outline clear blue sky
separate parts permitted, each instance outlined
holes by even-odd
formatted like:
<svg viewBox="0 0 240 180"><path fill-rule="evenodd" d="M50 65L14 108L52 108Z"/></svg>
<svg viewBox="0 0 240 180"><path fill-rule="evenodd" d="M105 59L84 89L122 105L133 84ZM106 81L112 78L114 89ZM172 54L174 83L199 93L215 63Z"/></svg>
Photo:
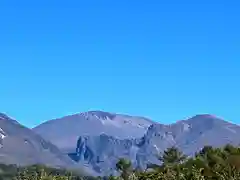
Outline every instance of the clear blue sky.
<svg viewBox="0 0 240 180"><path fill-rule="evenodd" d="M0 83L0 111L6 113L30 127L49 119L83 111L94 110L99 110L145 116L163 123L168 123L202 113L214 114L239 124L240 122L240 1L206 0L171 0L167 1L153 0L99 0L83 1L43 0L39 1L33 0L12 1L2 0L0 4Z"/></svg>

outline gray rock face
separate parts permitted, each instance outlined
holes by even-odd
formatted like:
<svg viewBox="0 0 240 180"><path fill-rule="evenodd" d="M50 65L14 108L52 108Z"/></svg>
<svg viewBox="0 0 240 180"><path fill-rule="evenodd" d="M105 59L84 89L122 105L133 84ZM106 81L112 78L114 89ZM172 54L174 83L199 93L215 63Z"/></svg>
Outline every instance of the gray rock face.
<svg viewBox="0 0 240 180"><path fill-rule="evenodd" d="M82 113L64 117L62 118L48 121L34 128L33 127L33 131L40 135L54 144L58 146L61 150L67 151L75 149L77 140L78 140L79 136L98 136L104 133L108 135L119 139L138 138L144 135L148 128L153 122L145 118L141 117L137 117L99 111L90 111L88 112Z"/></svg>
<svg viewBox="0 0 240 180"><path fill-rule="evenodd" d="M115 165L119 158L120 157L122 157L134 159L137 151L134 152L134 141L132 140L122 140L114 138L114 137L103 134L102 135L93 137L94 136L86 136L80 137L77 143L76 151L74 153L70 153L69 156L77 162L83 162L91 165L94 170L99 173L104 174L108 174L113 172L114 170Z"/></svg>
<svg viewBox="0 0 240 180"><path fill-rule="evenodd" d="M197 115L195 117L169 125L155 124L150 125L146 133L142 138L125 139L120 139L103 134L99 136L81 136L76 145L76 151L68 155L77 162L84 162L90 164L95 171L104 174L109 174L114 173L114 168L117 161L120 157L124 157L130 159L135 167L144 169L148 163L161 163L157 160L156 156L162 153L167 147L176 146L186 154L190 156L201 149L204 145L210 145L215 147L219 147L228 144L238 145L240 142L240 127L213 116L209 115Z"/></svg>

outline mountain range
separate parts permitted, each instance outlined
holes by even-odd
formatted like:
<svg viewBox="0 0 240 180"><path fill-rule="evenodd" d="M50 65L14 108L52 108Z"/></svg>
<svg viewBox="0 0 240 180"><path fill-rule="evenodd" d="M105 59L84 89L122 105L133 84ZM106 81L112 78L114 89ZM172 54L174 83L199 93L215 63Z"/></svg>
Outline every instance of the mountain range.
<svg viewBox="0 0 240 180"><path fill-rule="evenodd" d="M100 175L107 175L115 173L114 167L119 158L123 157L131 160L134 167L142 169L146 168L146 165L150 163L160 163L157 158L166 148L174 146L178 148L188 156L192 156L204 146L209 145L217 147L227 144L239 145L240 141L240 126L231 123L215 116L206 114L197 115L189 119L178 121L175 123L167 125L158 123L146 118L106 112L100 111L90 111L47 121L32 129L27 128L3 114L0 114L0 162L18 164L22 165L39 163L54 166L61 166L69 168L78 168L88 172Z"/></svg>

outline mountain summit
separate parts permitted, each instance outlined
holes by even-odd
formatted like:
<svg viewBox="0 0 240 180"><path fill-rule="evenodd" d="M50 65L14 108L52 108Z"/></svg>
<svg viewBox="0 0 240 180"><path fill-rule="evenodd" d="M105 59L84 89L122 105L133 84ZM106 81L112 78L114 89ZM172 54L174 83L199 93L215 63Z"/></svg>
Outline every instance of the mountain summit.
<svg viewBox="0 0 240 180"><path fill-rule="evenodd" d="M127 139L138 138L144 135L148 128L153 122L147 118L141 117L130 116L121 114L112 113L100 111L89 111L87 112L79 113L61 118L48 121L34 128L33 127L33 131L39 134L46 139L51 141L53 144L57 145L60 149L64 149L66 150L71 149L75 149L76 143L79 137L85 135L94 136L98 136L104 133L119 139Z"/></svg>

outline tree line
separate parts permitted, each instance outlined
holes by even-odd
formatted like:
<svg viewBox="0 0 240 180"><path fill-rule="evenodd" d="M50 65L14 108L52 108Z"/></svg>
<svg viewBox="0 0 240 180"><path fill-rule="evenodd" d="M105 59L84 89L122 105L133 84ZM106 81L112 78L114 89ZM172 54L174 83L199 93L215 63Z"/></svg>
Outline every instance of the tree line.
<svg viewBox="0 0 240 180"><path fill-rule="evenodd" d="M120 176L98 177L87 177L75 172L71 172L63 169L58 169L50 168L45 166L37 165L25 167L18 167L14 165L0 165L0 180L81 180L86 179L93 180L98 179L121 180L195 180L240 180L240 148L231 145L227 145L221 148L214 148L210 146L205 146L200 152L196 153L194 157L188 157L185 155L175 147L168 148L158 157L160 164L148 164L145 170L134 169L130 161L126 159L120 158L116 165L116 170L119 172Z"/></svg>

